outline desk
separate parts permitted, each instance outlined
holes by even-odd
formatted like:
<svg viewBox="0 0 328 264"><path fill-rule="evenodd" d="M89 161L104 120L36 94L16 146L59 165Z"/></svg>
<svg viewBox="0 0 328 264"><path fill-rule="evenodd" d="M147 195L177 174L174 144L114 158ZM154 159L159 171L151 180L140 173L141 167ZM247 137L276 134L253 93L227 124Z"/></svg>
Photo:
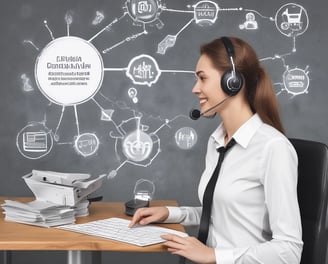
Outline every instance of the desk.
<svg viewBox="0 0 328 264"><path fill-rule="evenodd" d="M54 228L45 228L10 222L4 220L3 214L0 215L0 250L5 251L5 263L10 263L11 257L10 252L17 250L63 250L68 251L67 263L72 264L76 264L81 263L81 251L91 251L92 257L92 263L101 263L101 251L132 252L161 252L166 251L166 247L160 244L144 247L140 247L120 242L68 231L61 230ZM77 218L76 223L83 223L91 221L113 217L117 217L131 219L124 212L124 202L95 202L90 205L89 210L89 216ZM174 201L166 200L160 201L151 201L151 206L169 205L174 206L178 204ZM160 224L158 225L185 232L184 228L179 224ZM0 197L1 205L5 199L15 200L25 202L32 200L31 198L5 197Z"/></svg>

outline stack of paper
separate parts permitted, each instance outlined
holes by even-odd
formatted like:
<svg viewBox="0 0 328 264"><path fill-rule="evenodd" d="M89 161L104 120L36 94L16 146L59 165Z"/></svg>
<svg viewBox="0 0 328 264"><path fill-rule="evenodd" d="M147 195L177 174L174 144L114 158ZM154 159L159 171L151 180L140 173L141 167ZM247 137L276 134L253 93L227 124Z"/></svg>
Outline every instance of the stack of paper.
<svg viewBox="0 0 328 264"><path fill-rule="evenodd" d="M10 221L34 225L48 227L75 223L75 217L87 216L89 212L88 208L89 204L88 196L94 192L100 187L106 175L101 175L94 179L90 179L91 174L75 173L62 173L58 172L33 170L32 172L22 177L35 196L35 200L27 203L22 203L17 201L7 200L2 205L5 216L5 220Z"/></svg>
<svg viewBox="0 0 328 264"><path fill-rule="evenodd" d="M76 217L81 217L90 215L89 214L89 208L88 210L89 204L90 204L88 200L82 200L73 207L75 214Z"/></svg>
<svg viewBox="0 0 328 264"><path fill-rule="evenodd" d="M15 222L33 225L45 227L49 227L67 224L71 224L75 222L75 212L73 208L48 202L36 200L27 203L23 203L16 201L9 200L5 200L5 202L2 206L5 216L5 220Z"/></svg>

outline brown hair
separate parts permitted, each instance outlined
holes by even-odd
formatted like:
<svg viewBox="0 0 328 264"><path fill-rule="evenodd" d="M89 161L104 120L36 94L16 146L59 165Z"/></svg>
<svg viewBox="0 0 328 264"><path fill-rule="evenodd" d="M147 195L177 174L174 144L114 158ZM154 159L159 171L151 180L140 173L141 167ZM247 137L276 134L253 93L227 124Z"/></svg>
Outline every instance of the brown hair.
<svg viewBox="0 0 328 264"><path fill-rule="evenodd" d="M278 102L273 87L271 79L265 69L261 66L255 51L247 42L235 37L229 37L232 43L234 50L234 61L236 69L241 73L244 79L244 86L246 98L253 112L258 114L263 121L279 130L280 132L284 133L284 129L280 118ZM232 66L223 43L221 39L216 39L211 42L201 46L200 51L201 55L204 54L210 58L215 68L223 72L231 70Z"/></svg>

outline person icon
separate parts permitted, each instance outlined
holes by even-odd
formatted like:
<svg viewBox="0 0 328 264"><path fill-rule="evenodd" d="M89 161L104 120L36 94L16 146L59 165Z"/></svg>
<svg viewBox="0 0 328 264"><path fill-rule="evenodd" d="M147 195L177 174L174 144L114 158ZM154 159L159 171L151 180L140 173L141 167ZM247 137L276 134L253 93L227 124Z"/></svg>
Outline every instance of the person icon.
<svg viewBox="0 0 328 264"><path fill-rule="evenodd" d="M238 27L241 29L250 30L254 30L258 29L258 24L256 20L255 19L255 14L252 12L248 12L250 13L247 13L245 17L246 19L246 21Z"/></svg>

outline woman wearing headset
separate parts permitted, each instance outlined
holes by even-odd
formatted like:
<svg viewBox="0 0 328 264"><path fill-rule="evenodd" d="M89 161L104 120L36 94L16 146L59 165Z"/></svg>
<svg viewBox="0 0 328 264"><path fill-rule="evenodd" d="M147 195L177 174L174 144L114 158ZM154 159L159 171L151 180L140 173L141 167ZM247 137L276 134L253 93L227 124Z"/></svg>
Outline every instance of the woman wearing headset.
<svg viewBox="0 0 328 264"><path fill-rule="evenodd" d="M202 46L200 51L201 55L196 68L197 81L192 91L199 99L202 112L195 117L218 114L222 122L209 138L205 162L206 166L199 184L198 194L203 207L151 207L137 210L130 224L131 228L136 224L144 225L154 222L180 223L186 225L201 225L198 237L181 237L174 235L163 235L168 251L199 263L236 264L296 264L300 262L303 243L299 208L297 198L297 156L295 150L283 133L283 127L280 120L277 101L270 78L260 64L255 51L242 39L222 37ZM227 145L233 145L226 153L219 172L218 180L215 184L210 180L215 169L219 155L217 149L228 149ZM208 213L208 228L203 235L203 216ZM208 195L208 189L214 186L213 194ZM210 208L206 214L205 205Z"/></svg>

